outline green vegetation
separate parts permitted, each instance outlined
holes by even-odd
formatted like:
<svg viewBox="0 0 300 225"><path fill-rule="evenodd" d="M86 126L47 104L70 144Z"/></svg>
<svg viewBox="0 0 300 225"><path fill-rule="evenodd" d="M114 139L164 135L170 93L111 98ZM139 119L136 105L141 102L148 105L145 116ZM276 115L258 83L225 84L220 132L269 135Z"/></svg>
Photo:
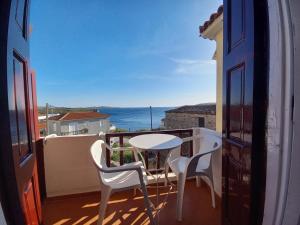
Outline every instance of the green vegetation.
<svg viewBox="0 0 300 225"><path fill-rule="evenodd" d="M134 161L133 158L132 150L125 150L123 154L124 158L124 163L129 163ZM114 151L111 156L111 160L118 162L120 161L120 155L119 151ZM119 145L118 143L114 143L112 146L112 148L116 148L120 146ZM125 143L123 147L131 147L129 143Z"/></svg>
<svg viewBox="0 0 300 225"><path fill-rule="evenodd" d="M119 143L114 143L112 146L112 148L116 148L120 146ZM132 146L128 143L124 143L123 146L124 147L130 147Z"/></svg>
<svg viewBox="0 0 300 225"><path fill-rule="evenodd" d="M126 129L120 128L116 128L113 133L117 133L128 132L128 130Z"/></svg>
<svg viewBox="0 0 300 225"><path fill-rule="evenodd" d="M130 150L125 150L124 153L124 163L129 163L134 161L132 155L132 151ZM119 152L113 152L112 157L111 155L111 160L118 162L120 161L120 156Z"/></svg>

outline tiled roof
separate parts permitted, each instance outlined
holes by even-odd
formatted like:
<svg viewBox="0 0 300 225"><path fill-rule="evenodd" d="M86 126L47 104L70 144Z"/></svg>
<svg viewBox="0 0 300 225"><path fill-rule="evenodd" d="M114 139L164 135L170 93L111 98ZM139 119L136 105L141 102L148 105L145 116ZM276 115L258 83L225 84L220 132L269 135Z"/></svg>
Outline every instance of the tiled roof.
<svg viewBox="0 0 300 225"><path fill-rule="evenodd" d="M105 119L109 117L111 115L99 113L97 112L68 112L68 113L56 116L50 117L49 120L65 121L74 120L95 119Z"/></svg>
<svg viewBox="0 0 300 225"><path fill-rule="evenodd" d="M207 104L189 105L183 106L178 108L166 111L166 113L183 113L196 114L200 114L215 115L216 113L216 104L212 103L205 103Z"/></svg>
<svg viewBox="0 0 300 225"><path fill-rule="evenodd" d="M206 22L205 21L203 25L199 27L200 34L202 34L209 26L210 25L223 13L223 5L221 5L215 13L211 14L210 18Z"/></svg>
<svg viewBox="0 0 300 225"><path fill-rule="evenodd" d="M59 114L61 115L52 116L47 119L51 120L58 120L64 116L66 114Z"/></svg>

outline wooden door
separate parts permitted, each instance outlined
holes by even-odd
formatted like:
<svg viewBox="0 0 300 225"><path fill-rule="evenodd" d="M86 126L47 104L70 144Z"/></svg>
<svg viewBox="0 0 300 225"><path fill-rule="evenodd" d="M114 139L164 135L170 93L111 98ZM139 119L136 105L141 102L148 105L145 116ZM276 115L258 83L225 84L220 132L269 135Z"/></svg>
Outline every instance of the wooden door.
<svg viewBox="0 0 300 225"><path fill-rule="evenodd" d="M224 225L240 225L261 224L263 216L265 181L265 142L266 113L267 105L268 39L267 6L266 1L262 0L224 0L224 36L223 81L223 131L222 192L223 205L222 220Z"/></svg>
<svg viewBox="0 0 300 225"><path fill-rule="evenodd" d="M9 224L39 224L41 221L41 209L38 185L35 149L36 136L35 135L35 121L34 102L35 96L33 83L35 85L34 78L30 72L29 61L29 0L8 0L0 2L0 7L1 12L0 19L1 28L0 73L1 77L0 84L0 106L1 122L0 129L1 135L0 148L1 198L3 201L5 216Z"/></svg>

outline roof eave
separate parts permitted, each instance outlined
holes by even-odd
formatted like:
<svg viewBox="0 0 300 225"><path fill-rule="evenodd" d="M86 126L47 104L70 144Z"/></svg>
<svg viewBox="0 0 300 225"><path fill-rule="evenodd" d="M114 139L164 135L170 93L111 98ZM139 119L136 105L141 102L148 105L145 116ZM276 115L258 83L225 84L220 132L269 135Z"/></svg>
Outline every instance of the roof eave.
<svg viewBox="0 0 300 225"><path fill-rule="evenodd" d="M204 38L204 39L215 40L216 35L223 29L223 13L217 17L203 32L201 32L200 36Z"/></svg>

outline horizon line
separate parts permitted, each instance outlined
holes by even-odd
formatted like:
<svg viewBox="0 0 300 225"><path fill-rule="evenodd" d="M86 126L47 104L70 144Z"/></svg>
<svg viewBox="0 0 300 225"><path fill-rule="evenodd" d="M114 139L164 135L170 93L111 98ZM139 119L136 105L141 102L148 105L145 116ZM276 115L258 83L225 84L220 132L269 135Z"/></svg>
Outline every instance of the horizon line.
<svg viewBox="0 0 300 225"><path fill-rule="evenodd" d="M109 106L105 105L101 106L57 106L49 104L50 107L61 108L147 108L151 107L156 108L166 108L164 107L171 108L180 107L184 106L188 106L204 104L216 104L216 102L204 102L206 103L190 104L181 105L173 106L154 106L150 105L146 106ZM47 107L44 105L38 105L38 107Z"/></svg>

